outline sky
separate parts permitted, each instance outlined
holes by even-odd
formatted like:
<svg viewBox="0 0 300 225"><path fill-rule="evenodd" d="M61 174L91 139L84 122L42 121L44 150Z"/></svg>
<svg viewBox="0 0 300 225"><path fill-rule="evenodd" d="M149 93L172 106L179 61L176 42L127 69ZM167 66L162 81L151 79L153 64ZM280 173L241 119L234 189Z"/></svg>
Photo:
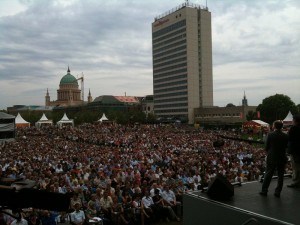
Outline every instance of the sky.
<svg viewBox="0 0 300 225"><path fill-rule="evenodd" d="M68 65L74 77L84 76L84 97L86 101L89 89L94 99L100 95L141 96L153 94L152 65L152 39L151 28L154 18L184 3L185 0L28 0L0 0L0 109L20 104L29 105L44 105L47 87L52 101L56 100L60 79L67 73ZM250 106L261 104L263 99L276 94L285 94L296 104L300 104L300 0L195 0L188 2L208 7L212 17L213 74L214 106L225 106L229 103L240 106L245 92Z"/></svg>

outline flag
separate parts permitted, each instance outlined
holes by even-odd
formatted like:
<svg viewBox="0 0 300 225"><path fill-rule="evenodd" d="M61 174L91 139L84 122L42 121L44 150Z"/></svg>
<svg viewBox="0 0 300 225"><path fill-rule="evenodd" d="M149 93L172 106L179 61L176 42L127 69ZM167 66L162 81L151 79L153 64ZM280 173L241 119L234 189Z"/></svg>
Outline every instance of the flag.
<svg viewBox="0 0 300 225"><path fill-rule="evenodd" d="M242 120L243 116L243 112L240 112L240 117Z"/></svg>

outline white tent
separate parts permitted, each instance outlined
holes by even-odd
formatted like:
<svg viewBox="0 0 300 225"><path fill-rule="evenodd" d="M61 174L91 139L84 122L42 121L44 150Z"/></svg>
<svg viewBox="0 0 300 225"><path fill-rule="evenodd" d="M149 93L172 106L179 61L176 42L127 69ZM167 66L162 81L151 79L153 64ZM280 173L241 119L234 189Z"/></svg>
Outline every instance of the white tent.
<svg viewBox="0 0 300 225"><path fill-rule="evenodd" d="M98 122L102 122L109 121L104 112L102 116L98 121Z"/></svg>
<svg viewBox="0 0 300 225"><path fill-rule="evenodd" d="M255 133L256 133L262 130L262 129L265 130L269 130L269 124L263 121L259 120L250 120L252 121L247 121L243 123L242 127L247 130L251 130Z"/></svg>
<svg viewBox="0 0 300 225"><path fill-rule="evenodd" d="M269 127L269 124L263 121L259 120L251 120L254 122L258 124L263 127Z"/></svg>
<svg viewBox="0 0 300 225"><path fill-rule="evenodd" d="M289 111L287 115L283 121L283 124L286 125L292 125L293 117L292 113Z"/></svg>
<svg viewBox="0 0 300 225"><path fill-rule="evenodd" d="M61 127L64 125L70 125L74 126L74 121L73 119L69 119L66 114L65 112L61 120L57 122L57 124L60 128Z"/></svg>
<svg viewBox="0 0 300 225"><path fill-rule="evenodd" d="M44 112L43 114L39 121L38 120L35 124L36 127L40 127L46 125L53 125L53 124L52 120L49 120L46 116Z"/></svg>
<svg viewBox="0 0 300 225"><path fill-rule="evenodd" d="M24 127L30 127L30 123L23 119L23 118L20 113L18 113L16 119L15 118L15 123L17 128Z"/></svg>

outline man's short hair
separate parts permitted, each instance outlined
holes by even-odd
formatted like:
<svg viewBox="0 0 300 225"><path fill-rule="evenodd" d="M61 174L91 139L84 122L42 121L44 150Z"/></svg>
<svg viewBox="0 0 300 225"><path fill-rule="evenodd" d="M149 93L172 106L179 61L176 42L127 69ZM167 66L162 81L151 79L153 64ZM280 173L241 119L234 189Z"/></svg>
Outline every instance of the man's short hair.
<svg viewBox="0 0 300 225"><path fill-rule="evenodd" d="M283 122L279 120L276 120L274 123L274 128L278 130L282 129L283 125Z"/></svg>

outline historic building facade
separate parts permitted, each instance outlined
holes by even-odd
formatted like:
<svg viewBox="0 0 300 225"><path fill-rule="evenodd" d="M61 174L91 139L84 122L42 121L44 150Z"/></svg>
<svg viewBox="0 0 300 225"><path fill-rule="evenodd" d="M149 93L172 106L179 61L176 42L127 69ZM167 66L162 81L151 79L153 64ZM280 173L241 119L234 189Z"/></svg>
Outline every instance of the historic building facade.
<svg viewBox="0 0 300 225"><path fill-rule="evenodd" d="M57 100L53 101L50 100L50 96L47 88L47 92L45 98L45 106L52 106L56 107L58 106L62 107L67 106L75 106L82 105L84 104L83 93L83 77L77 78L74 77L70 72L70 70L68 66L67 74L62 77L60 81L59 88L57 91ZM92 102L92 99L90 91L89 92L88 98L88 102ZM79 80L81 80L81 89L79 89L78 79Z"/></svg>
<svg viewBox="0 0 300 225"><path fill-rule="evenodd" d="M194 110L195 116L195 123L202 125L229 125L240 124L246 121L247 121L247 116L250 111L255 112L256 112L256 110L257 106L248 106L248 101L244 92L244 96L242 100L242 105L238 106L216 107L218 106L212 107L203 107L197 108Z"/></svg>

